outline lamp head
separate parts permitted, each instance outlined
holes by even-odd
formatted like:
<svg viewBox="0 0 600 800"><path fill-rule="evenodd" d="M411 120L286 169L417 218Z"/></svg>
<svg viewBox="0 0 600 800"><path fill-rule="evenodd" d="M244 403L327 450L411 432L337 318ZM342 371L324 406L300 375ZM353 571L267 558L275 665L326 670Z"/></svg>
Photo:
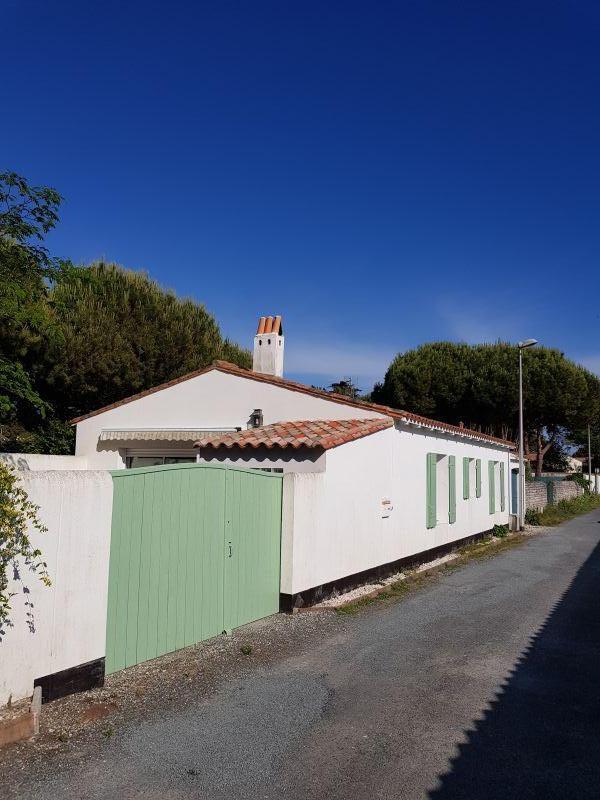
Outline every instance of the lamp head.
<svg viewBox="0 0 600 800"><path fill-rule="evenodd" d="M534 339L527 339L523 341L518 343L518 345L519 349L523 349L534 346L538 343L538 340Z"/></svg>

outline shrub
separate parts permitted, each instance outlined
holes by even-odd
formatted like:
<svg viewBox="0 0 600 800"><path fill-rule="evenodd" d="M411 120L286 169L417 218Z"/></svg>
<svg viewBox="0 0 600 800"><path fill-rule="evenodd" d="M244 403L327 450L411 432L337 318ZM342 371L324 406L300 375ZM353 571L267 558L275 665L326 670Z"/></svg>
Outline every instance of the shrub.
<svg viewBox="0 0 600 800"><path fill-rule="evenodd" d="M499 538L503 538L507 536L509 532L509 526L505 524L503 525L495 524L493 530L493 536Z"/></svg>
<svg viewBox="0 0 600 800"><path fill-rule="evenodd" d="M590 488L588 480L581 472L577 472L571 474L566 477L566 481L567 480L574 482L578 485L582 487L586 493L590 493Z"/></svg>
<svg viewBox="0 0 600 800"><path fill-rule="evenodd" d="M0 641L4 635L6 627L11 625L9 617L11 608L10 601L16 592L8 592L9 569L17 580L21 578L21 564L37 575L46 586L52 585L44 562L41 557L41 551L33 547L27 534L30 527L42 533L47 530L40 522L37 515L39 508L30 502L24 489L20 486L15 472L0 462ZM29 626L33 630L32 604L27 600L27 618Z"/></svg>
<svg viewBox="0 0 600 800"><path fill-rule="evenodd" d="M538 524L545 525L555 525L594 510L600 508L600 495L588 492L572 499L565 499L560 501L555 505L548 505L540 515Z"/></svg>
<svg viewBox="0 0 600 800"><path fill-rule="evenodd" d="M538 509L528 508L525 514L525 523L533 526L537 526L541 525L541 513Z"/></svg>

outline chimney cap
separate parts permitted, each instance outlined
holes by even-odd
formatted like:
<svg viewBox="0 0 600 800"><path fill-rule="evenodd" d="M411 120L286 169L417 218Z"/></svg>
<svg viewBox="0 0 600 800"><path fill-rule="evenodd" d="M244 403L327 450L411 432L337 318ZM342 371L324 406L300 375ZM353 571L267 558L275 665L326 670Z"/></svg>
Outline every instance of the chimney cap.
<svg viewBox="0 0 600 800"><path fill-rule="evenodd" d="M267 334L271 333L277 335L283 335L282 322L281 314L276 316L261 316L259 319L257 331L257 335Z"/></svg>

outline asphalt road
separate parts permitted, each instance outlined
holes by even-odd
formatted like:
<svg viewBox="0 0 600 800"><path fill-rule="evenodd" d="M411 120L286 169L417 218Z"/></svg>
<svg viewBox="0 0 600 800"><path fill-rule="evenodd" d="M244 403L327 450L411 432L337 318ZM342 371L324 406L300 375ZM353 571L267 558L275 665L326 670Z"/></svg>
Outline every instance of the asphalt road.
<svg viewBox="0 0 600 800"><path fill-rule="evenodd" d="M23 785L19 796L37 798L163 798L287 798L452 799L599 798L600 786L600 513L594 513L488 560L474 562L396 604L363 612L302 653L250 669L245 675L225 682L216 693L172 712L164 711L117 735L77 765L40 779L33 773Z"/></svg>

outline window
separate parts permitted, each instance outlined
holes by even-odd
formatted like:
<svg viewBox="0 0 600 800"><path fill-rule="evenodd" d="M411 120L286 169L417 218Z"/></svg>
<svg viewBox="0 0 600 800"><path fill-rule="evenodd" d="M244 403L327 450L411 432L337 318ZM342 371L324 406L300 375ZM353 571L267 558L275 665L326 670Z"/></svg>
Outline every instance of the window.
<svg viewBox="0 0 600 800"><path fill-rule="evenodd" d="M503 512L506 506L506 488L505 479L506 473L504 463L493 460L488 461L489 491L489 513L494 514L499 510Z"/></svg>
<svg viewBox="0 0 600 800"><path fill-rule="evenodd" d="M195 463L196 459L195 456L128 456L126 459L126 467L129 468L148 467L166 464L187 463Z"/></svg>
<svg viewBox="0 0 600 800"><path fill-rule="evenodd" d="M452 525L456 520L456 457L433 453L428 453L426 463L426 527L430 529L435 528L438 523L447 521Z"/></svg>
<svg viewBox="0 0 600 800"><path fill-rule="evenodd" d="M489 513L494 515L496 504L496 491L495 470L496 462L491 460L488 463L488 481L489 503Z"/></svg>
<svg viewBox="0 0 600 800"><path fill-rule="evenodd" d="M462 461L463 469L462 467L463 481L463 499L468 500L471 495L471 487L474 487L476 482L475 469L475 460L468 457L463 457Z"/></svg>

